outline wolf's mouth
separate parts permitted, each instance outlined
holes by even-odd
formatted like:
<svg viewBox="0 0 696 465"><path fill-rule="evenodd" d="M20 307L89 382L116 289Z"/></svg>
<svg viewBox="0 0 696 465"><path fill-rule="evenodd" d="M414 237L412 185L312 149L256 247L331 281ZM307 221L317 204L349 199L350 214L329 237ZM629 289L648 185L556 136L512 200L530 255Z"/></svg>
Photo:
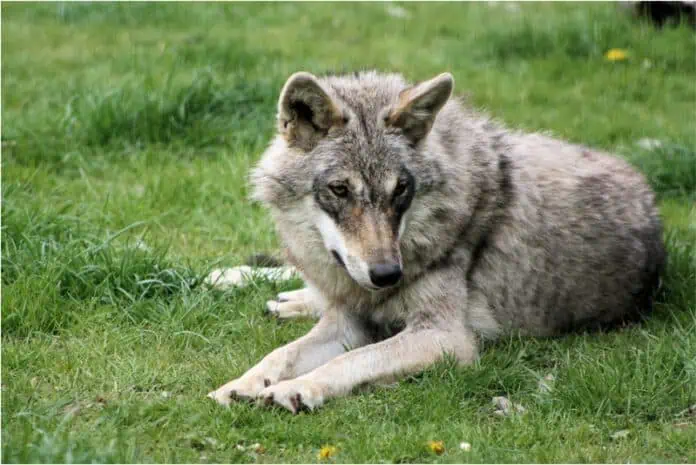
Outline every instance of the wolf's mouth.
<svg viewBox="0 0 696 465"><path fill-rule="evenodd" d="M334 250L331 251L331 252L333 256L336 260L339 265L345 269L346 269L346 266L343 260L339 254Z"/></svg>

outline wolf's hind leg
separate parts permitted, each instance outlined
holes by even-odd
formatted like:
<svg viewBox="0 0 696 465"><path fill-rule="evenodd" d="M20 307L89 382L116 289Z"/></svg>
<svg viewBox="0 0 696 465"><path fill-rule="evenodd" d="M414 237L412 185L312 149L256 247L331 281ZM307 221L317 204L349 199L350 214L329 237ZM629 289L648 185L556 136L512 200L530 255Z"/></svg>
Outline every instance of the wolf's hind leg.
<svg viewBox="0 0 696 465"><path fill-rule="evenodd" d="M234 287L244 287L251 283L254 279L261 278L273 281L287 281L299 277L297 270L293 267L286 266L282 267L261 267L239 266L238 267L215 269L206 278L206 283L211 286L220 289L224 289Z"/></svg>

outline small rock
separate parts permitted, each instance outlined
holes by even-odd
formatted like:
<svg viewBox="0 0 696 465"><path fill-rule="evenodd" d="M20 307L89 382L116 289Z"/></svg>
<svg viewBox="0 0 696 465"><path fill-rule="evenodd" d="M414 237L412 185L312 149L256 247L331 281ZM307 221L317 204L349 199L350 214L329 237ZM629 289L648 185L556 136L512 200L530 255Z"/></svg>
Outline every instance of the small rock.
<svg viewBox="0 0 696 465"><path fill-rule="evenodd" d="M516 413L521 414L525 413L526 409L522 405L511 402L507 397L501 396L491 398L493 403L497 409L494 413L500 416L508 416Z"/></svg>
<svg viewBox="0 0 696 465"><path fill-rule="evenodd" d="M657 149L662 147L663 145L662 141L656 139L646 138L642 138L636 142L636 145L645 150L652 150Z"/></svg>
<svg viewBox="0 0 696 465"><path fill-rule="evenodd" d="M246 449L243 445L239 444L238 443L235 447L238 451L242 451L242 452L246 450Z"/></svg>
<svg viewBox="0 0 696 465"><path fill-rule="evenodd" d="M461 450L467 452L471 451L471 444L467 442L461 442L459 446Z"/></svg>
<svg viewBox="0 0 696 465"><path fill-rule="evenodd" d="M630 433L630 430L626 429L622 430L617 431L610 436L612 440L620 440L624 439L628 437Z"/></svg>
<svg viewBox="0 0 696 465"><path fill-rule="evenodd" d="M166 399L171 397L171 393L166 391L164 391L161 393L161 397L162 397Z"/></svg>
<svg viewBox="0 0 696 465"><path fill-rule="evenodd" d="M508 410L511 408L511 404L512 404L506 397L502 396L492 397L492 403L499 409L504 410Z"/></svg>

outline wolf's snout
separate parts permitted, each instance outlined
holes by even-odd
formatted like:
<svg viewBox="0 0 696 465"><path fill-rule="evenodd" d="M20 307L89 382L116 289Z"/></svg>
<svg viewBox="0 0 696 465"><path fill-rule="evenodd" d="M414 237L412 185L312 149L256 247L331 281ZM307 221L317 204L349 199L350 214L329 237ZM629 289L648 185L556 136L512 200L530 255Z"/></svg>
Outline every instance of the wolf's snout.
<svg viewBox="0 0 696 465"><path fill-rule="evenodd" d="M370 266L369 270L369 275L370 279L374 285L381 288L393 286L399 282L402 277L402 271L401 266L397 263L381 263Z"/></svg>

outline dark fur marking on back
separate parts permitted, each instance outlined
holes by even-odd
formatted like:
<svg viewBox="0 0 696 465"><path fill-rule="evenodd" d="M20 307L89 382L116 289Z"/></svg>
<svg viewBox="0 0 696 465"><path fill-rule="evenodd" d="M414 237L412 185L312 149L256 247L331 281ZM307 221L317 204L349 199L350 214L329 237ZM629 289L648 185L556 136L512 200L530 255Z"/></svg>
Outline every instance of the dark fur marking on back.
<svg viewBox="0 0 696 465"><path fill-rule="evenodd" d="M500 191L502 195L502 199L499 199L499 206L504 207L510 204L513 199L513 186L511 174L511 162L507 155L501 154L498 161L499 175L500 175L499 184Z"/></svg>
<svg viewBox="0 0 696 465"><path fill-rule="evenodd" d="M429 264L427 268L429 271L439 268L449 266L452 262L454 257L452 252L461 246L464 241L470 239L471 226L480 216L484 214L493 207L496 211L479 233L477 243L473 247L469 266L466 273L467 281L470 281L471 275L484 253L490 246L489 236L494 232L495 228L502 219L503 213L514 200L514 188L511 175L511 162L506 155L500 153L498 161L498 181L496 190L485 189L480 192L472 213L466 222L459 229L458 238L449 250L436 260ZM490 196L495 196L496 205L491 205Z"/></svg>
<svg viewBox="0 0 696 465"><path fill-rule="evenodd" d="M498 177L497 208L498 210L482 233L481 238L473 250L470 263L467 272L467 281L469 281L472 274L486 250L490 247L490 241L489 236L493 233L498 221L500 220L501 213L513 202L514 194L514 188L511 173L511 160L504 154L500 154L498 160ZM474 215L477 213L475 209Z"/></svg>

